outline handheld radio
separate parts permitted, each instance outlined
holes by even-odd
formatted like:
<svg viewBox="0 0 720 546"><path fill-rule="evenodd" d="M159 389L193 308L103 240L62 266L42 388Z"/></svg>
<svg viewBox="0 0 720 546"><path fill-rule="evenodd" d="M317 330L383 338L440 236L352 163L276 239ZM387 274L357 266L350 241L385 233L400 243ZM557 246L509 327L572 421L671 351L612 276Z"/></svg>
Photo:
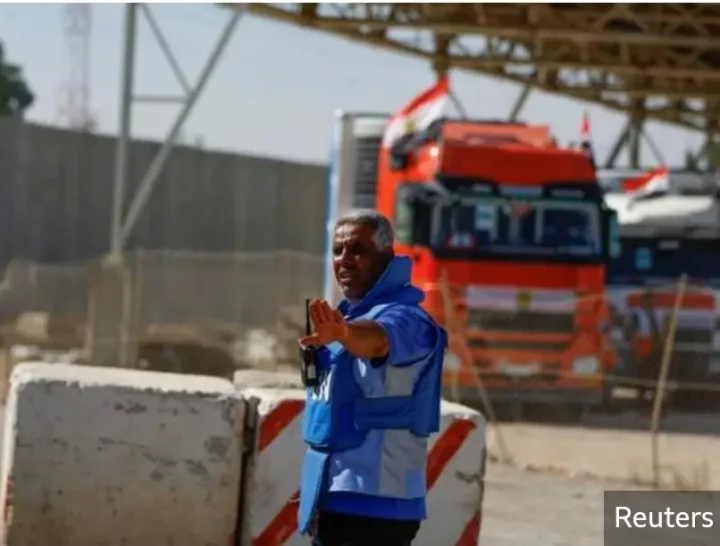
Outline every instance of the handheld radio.
<svg viewBox="0 0 720 546"><path fill-rule="evenodd" d="M300 347L301 369L301 376L302 382L305 387L310 387L314 388L319 387L320 384L317 347ZM305 335L311 335L311 325L309 309L310 299L306 299L305 308Z"/></svg>

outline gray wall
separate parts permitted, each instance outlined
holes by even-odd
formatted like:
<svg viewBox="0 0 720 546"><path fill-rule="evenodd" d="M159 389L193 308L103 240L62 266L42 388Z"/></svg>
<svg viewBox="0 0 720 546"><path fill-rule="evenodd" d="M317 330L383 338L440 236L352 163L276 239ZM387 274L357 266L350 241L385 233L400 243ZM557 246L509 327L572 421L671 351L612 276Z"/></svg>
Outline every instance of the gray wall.
<svg viewBox="0 0 720 546"><path fill-rule="evenodd" d="M173 153L131 237L129 248L223 252L265 252L283 249L322 255L326 209L326 167L182 147L178 147ZM108 251L114 167L115 138L87 135L0 118L0 270L14 257L45 263L64 263L96 257ZM126 206L159 147L159 143L135 141L130 147L129 188Z"/></svg>

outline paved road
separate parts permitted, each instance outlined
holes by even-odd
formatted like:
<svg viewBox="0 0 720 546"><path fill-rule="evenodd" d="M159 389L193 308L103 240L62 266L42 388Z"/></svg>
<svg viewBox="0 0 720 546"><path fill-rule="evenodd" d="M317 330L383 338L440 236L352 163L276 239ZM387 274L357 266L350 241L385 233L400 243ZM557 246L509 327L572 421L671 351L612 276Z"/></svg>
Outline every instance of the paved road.
<svg viewBox="0 0 720 546"><path fill-rule="evenodd" d="M493 464L487 470L483 520L480 541L482 546L602 546L603 489L613 487L594 482L521 471Z"/></svg>

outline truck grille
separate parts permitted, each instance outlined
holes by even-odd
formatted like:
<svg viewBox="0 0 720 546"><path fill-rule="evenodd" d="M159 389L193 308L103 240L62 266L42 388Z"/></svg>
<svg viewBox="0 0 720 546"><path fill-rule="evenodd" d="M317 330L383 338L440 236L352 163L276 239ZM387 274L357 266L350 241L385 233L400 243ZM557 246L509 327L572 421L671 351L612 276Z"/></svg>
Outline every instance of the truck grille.
<svg viewBox="0 0 720 546"><path fill-rule="evenodd" d="M557 341L537 340L521 334L572 334L574 330L574 315L569 313L553 313L522 311L475 310L469 310L467 328L496 332L518 333L517 339L492 340L469 337L468 342L471 347L480 349L513 350L533 350L561 352L568 348L569 342Z"/></svg>
<svg viewBox="0 0 720 546"><path fill-rule="evenodd" d="M468 327L496 331L509 331L523 333L572 333L574 329L574 315L570 313L551 313L524 311L514 311L480 310L469 310L468 319Z"/></svg>
<svg viewBox="0 0 720 546"><path fill-rule="evenodd" d="M469 338L468 345L472 348L481 349L504 350L550 351L551 352L562 352L568 348L569 343L561 342L537 341L530 339L525 339L521 338L514 340L490 340L479 338Z"/></svg>

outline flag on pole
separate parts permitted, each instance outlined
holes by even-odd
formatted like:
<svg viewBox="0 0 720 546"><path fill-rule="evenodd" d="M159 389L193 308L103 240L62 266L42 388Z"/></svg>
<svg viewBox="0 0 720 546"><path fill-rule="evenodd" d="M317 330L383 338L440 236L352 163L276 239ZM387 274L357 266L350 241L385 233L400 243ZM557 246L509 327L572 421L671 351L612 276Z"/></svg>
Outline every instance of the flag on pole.
<svg viewBox="0 0 720 546"><path fill-rule="evenodd" d="M449 78L445 75L431 87L425 90L414 98L390 118L383 136L383 148L390 148L401 138L408 134L424 130L431 124L443 116L449 96Z"/></svg>
<svg viewBox="0 0 720 546"><path fill-rule="evenodd" d="M657 168L652 169L638 177L629 178L623 181L623 192L631 198L631 202L639 199L663 195L668 193L670 188L669 181L669 169L665 166L661 166Z"/></svg>
<svg viewBox="0 0 720 546"><path fill-rule="evenodd" d="M590 125L589 116L586 111L583 116L580 132L580 147L582 151L586 153L590 159L594 169L595 167L595 163L594 152L592 146L591 136L590 131Z"/></svg>

